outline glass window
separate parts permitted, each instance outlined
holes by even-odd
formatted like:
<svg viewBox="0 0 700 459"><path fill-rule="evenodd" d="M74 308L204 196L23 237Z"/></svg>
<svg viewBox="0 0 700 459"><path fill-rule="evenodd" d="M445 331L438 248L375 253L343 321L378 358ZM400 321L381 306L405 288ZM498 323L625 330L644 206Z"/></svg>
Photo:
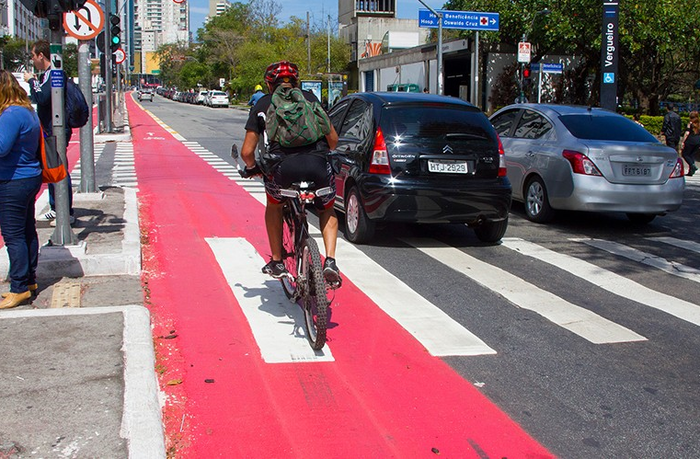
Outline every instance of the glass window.
<svg viewBox="0 0 700 459"><path fill-rule="evenodd" d="M476 139L481 140L494 138L494 131L485 115L479 109L456 105L437 105L424 104L420 105L394 105L383 110L381 120L381 127L385 136L418 137L440 139L459 139L463 140Z"/></svg>
<svg viewBox="0 0 700 459"><path fill-rule="evenodd" d="M340 131L339 134L342 137L347 137L357 139L365 139L369 133L369 128L371 117L371 106L360 100L354 100L348 111Z"/></svg>
<svg viewBox="0 0 700 459"><path fill-rule="evenodd" d="M513 124L520 109L515 109L504 112L500 114L491 121L497 133L502 137L509 137L510 132Z"/></svg>
<svg viewBox="0 0 700 459"><path fill-rule="evenodd" d="M587 114L564 115L560 116L560 120L571 133L571 134L580 139L595 140L622 141L647 142L657 142L657 139L644 128L621 115L607 115L603 116Z"/></svg>
<svg viewBox="0 0 700 459"><path fill-rule="evenodd" d="M530 110L525 110L514 133L513 137L528 139L538 139L542 137L552 129L552 125L541 115Z"/></svg>
<svg viewBox="0 0 700 459"><path fill-rule="evenodd" d="M343 116L347 108L351 102L351 100L343 100L342 102L336 103L329 113L330 120L334 127L337 133L340 133L340 129Z"/></svg>

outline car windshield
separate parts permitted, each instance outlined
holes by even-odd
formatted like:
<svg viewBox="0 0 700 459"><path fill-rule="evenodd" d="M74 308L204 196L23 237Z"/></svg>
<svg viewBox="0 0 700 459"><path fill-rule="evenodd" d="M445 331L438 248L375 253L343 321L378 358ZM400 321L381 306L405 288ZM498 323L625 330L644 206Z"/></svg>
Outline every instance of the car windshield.
<svg viewBox="0 0 700 459"><path fill-rule="evenodd" d="M580 139L587 140L618 141L643 142L657 142L656 138L641 126L622 116L599 116L587 114L560 115L560 120L571 133L574 136Z"/></svg>
<svg viewBox="0 0 700 459"><path fill-rule="evenodd" d="M398 105L384 108L381 125L385 135L400 135L404 137L451 138L462 140L477 140L492 139L494 131L488 120L481 111L464 106L436 105L424 104L420 106L412 106Z"/></svg>
<svg viewBox="0 0 700 459"><path fill-rule="evenodd" d="M223 92L215 91L216 92L212 92L212 96L223 96L227 95Z"/></svg>

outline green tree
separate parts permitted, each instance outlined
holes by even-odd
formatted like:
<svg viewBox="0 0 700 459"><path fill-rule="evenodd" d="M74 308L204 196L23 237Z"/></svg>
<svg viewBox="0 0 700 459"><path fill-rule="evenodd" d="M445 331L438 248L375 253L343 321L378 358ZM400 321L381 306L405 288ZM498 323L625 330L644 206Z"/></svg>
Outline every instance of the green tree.
<svg viewBox="0 0 700 459"><path fill-rule="evenodd" d="M620 57L618 94L622 100L626 93L637 99L653 114L658 112L658 101L678 92L690 95L688 83L694 74L700 76L700 30L697 26L697 9L693 4L653 0L630 0L620 3ZM515 45L525 32L536 47L535 60L545 54L568 54L576 59L565 75L559 102L578 103L595 103L599 100L602 3L598 0L560 0L555 3L539 0L522 0L515 2L508 0L450 0L444 5L447 10L494 11L500 14L500 31L482 34L484 53L499 44ZM542 10L549 7L551 14L536 17L534 30L529 30L538 11ZM463 32L461 36L470 36L472 32Z"/></svg>

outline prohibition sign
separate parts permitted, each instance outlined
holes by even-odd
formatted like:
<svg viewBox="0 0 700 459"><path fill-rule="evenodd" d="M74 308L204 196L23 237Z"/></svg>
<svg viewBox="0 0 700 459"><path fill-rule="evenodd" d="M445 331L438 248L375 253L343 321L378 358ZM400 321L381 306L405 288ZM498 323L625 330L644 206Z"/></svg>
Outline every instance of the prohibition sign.
<svg viewBox="0 0 700 459"><path fill-rule="evenodd" d="M87 0L85 4L77 11L71 11L64 13L63 23L65 31L71 36L80 40L89 40L96 37L104 27L104 15L102 10L94 0Z"/></svg>

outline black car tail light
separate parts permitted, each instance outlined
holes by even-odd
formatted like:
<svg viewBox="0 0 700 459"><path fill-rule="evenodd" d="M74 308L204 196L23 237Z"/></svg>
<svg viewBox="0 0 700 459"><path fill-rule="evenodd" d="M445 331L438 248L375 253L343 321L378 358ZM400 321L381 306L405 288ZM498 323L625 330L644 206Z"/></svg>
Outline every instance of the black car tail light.
<svg viewBox="0 0 700 459"><path fill-rule="evenodd" d="M497 133L498 146L499 156L498 177L504 177L507 175L507 171L505 158L505 154L503 146L499 136Z"/></svg>
<svg viewBox="0 0 700 459"><path fill-rule="evenodd" d="M387 148L381 128L378 128L376 132L374 145L372 151L372 155L369 168L369 173L388 175L391 173Z"/></svg>
<svg viewBox="0 0 700 459"><path fill-rule="evenodd" d="M593 162L585 155L579 152L570 150L564 150L562 154L570 163L574 173L593 176L603 176Z"/></svg>

